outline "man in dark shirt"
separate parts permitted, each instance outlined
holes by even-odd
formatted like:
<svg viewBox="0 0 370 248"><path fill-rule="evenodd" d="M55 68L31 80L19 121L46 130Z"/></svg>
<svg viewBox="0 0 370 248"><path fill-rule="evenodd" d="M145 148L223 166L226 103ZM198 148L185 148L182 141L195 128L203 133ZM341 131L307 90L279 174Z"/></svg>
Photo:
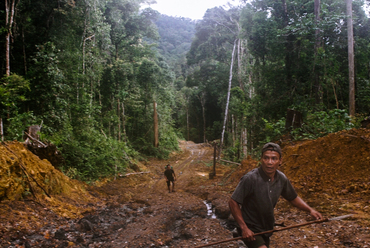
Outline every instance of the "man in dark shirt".
<svg viewBox="0 0 370 248"><path fill-rule="evenodd" d="M176 176L173 169L169 166L171 165L169 163L166 167L166 169L164 173L164 174L166 181L169 192L170 194L171 192L170 184L172 181L172 192L176 192L175 191L174 189L175 185L174 181L176 180Z"/></svg>
<svg viewBox="0 0 370 248"><path fill-rule="evenodd" d="M240 228L240 232L248 248L265 248L269 247L269 237L273 234L267 234L259 236L254 236L255 233L272 230L275 222L274 213L274 209L278 200L281 195L294 206L300 209L310 213L310 215L317 219L322 219L322 215L307 204L298 196L287 177L277 169L282 164L282 154L280 146L277 144L269 142L263 146L261 160L261 166L249 172L242 177L229 202L230 209L233 216Z"/></svg>

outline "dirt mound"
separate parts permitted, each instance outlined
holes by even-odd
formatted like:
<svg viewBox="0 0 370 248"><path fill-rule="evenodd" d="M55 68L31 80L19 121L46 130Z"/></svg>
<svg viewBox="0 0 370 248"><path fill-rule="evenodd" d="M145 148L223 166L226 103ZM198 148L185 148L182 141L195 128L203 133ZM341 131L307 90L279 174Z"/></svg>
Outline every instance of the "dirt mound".
<svg viewBox="0 0 370 248"><path fill-rule="evenodd" d="M370 129L353 129L351 130L334 133L316 140L295 142L283 144L283 162L281 169L291 180L297 188L299 188L303 193L312 192L322 192L333 195L341 194L370 195L369 175L370 169Z"/></svg>
<svg viewBox="0 0 370 248"><path fill-rule="evenodd" d="M48 160L42 160L31 152L21 143L15 141L0 144L0 201L4 204L10 201L29 198L41 205L46 204L53 212L66 217L72 217L82 216L81 210L75 206L77 202L93 202L92 198L87 192L84 185L80 182L68 178L64 174L53 167Z"/></svg>
<svg viewBox="0 0 370 248"><path fill-rule="evenodd" d="M352 193L358 195L370 195L370 129L352 129L352 130L333 133L321 138L315 140L297 141L290 141L280 144L283 151L283 161L282 166L278 169L285 173L299 191L304 194L312 192L319 193L324 193L332 195L344 195ZM259 166L259 162L249 157L243 161L241 166L232 166L229 171L225 172L223 179L221 181L222 184L231 188L235 187L241 177L250 170Z"/></svg>

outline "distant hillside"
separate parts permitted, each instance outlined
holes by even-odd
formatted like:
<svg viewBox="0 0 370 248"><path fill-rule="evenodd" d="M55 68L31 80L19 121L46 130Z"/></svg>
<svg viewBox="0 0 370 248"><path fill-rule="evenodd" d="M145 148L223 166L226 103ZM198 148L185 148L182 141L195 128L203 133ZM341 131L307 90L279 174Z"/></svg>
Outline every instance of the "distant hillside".
<svg viewBox="0 0 370 248"><path fill-rule="evenodd" d="M181 73L181 65L186 64L186 60L185 55L189 51L191 44L193 38L195 33L195 21L188 18L178 17L173 17L162 14L155 23L158 28L158 32L160 36L160 40L158 42L158 47L159 53L163 56L165 60L171 68L175 70L176 74Z"/></svg>

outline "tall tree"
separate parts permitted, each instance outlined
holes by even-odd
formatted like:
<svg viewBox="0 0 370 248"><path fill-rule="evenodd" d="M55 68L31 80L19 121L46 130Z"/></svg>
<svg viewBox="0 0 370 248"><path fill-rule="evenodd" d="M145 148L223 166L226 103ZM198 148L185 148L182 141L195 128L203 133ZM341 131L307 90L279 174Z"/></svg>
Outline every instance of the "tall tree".
<svg viewBox="0 0 370 248"><path fill-rule="evenodd" d="M5 48L6 60L6 75L10 77L10 44L12 32L12 30L14 22L16 6L19 2L21 0L5 0L5 14L6 12L5 18L6 38Z"/></svg>
<svg viewBox="0 0 370 248"><path fill-rule="evenodd" d="M322 39L319 26L321 18L320 15L320 0L315 0L314 3L315 24L315 33L314 60L313 70L314 70L313 74L314 80L314 91L316 100L316 104L320 106L321 105L323 100L322 87L320 76L320 67L316 64L319 64L318 59L319 61L319 56L321 45L321 39Z"/></svg>
<svg viewBox="0 0 370 248"><path fill-rule="evenodd" d="M199 93L198 98L201 104L202 110L203 127L203 143L207 142L206 141L206 122L205 109L206 97L206 93L207 92L203 91Z"/></svg>
<svg viewBox="0 0 370 248"><path fill-rule="evenodd" d="M347 25L348 45L348 61L349 83L349 114L354 117L356 112L355 107L355 80L354 59L354 48L353 33L352 12L352 0L346 0Z"/></svg>
<svg viewBox="0 0 370 248"><path fill-rule="evenodd" d="M154 135L154 147L158 148L159 144L159 138L158 134L159 136L158 129L158 121L157 108L157 104L154 100L153 102L153 119Z"/></svg>
<svg viewBox="0 0 370 248"><path fill-rule="evenodd" d="M226 104L225 111L223 126L220 143L220 148L219 159L221 154L221 153L224 140L225 129L228 115L229 105L230 95L231 89L231 85L233 74L233 67L235 51L237 43L238 40L235 40L234 43L231 60L230 66L229 81L228 87Z"/></svg>

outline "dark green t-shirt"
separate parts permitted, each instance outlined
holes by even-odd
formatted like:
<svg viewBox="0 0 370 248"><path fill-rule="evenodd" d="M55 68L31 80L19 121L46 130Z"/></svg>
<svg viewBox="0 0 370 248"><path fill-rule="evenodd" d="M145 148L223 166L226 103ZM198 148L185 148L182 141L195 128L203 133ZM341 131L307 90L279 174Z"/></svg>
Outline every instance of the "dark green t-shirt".
<svg viewBox="0 0 370 248"><path fill-rule="evenodd" d="M266 175L261 167L259 167L251 171L243 176L231 197L233 200L242 205L241 211L242 211L243 218L249 229L256 233L271 230L273 229L275 221L274 214L274 209L280 196L283 196L286 200L291 201L297 197L297 194L287 177L281 172L277 170L273 181L271 182L270 178ZM270 236L273 234L268 234L265 236Z"/></svg>
<svg viewBox="0 0 370 248"><path fill-rule="evenodd" d="M172 169L166 169L164 173L164 174L167 178L169 181L174 181L174 176L173 178L174 170Z"/></svg>

